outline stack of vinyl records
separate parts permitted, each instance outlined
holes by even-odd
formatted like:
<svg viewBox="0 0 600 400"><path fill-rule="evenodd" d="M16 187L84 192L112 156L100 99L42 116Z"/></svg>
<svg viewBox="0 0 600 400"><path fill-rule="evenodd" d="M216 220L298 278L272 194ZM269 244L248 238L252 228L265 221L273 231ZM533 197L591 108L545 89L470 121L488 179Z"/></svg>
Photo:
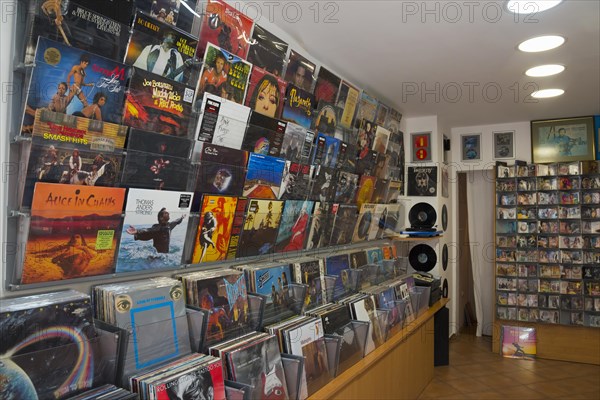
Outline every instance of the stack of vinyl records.
<svg viewBox="0 0 600 400"><path fill-rule="evenodd" d="M351 314L353 320L370 322L369 331L366 344L365 354L368 354L385 341L385 335L380 323L380 321L376 309L374 296L360 293L341 300L340 303L345 304L349 307Z"/></svg>
<svg viewBox="0 0 600 400"><path fill-rule="evenodd" d="M299 394L299 398L304 399L315 392L327 383L330 379L326 346L324 336L323 324L320 318L305 316L298 316L285 321L281 323L272 325L265 328L269 333L277 335L281 351L293 355L304 357L305 367L305 374L301 379Z"/></svg>
<svg viewBox="0 0 600 400"><path fill-rule="evenodd" d="M250 316L247 294L246 280L243 273L230 269L221 270L201 271L178 276L184 284L187 304L209 311L208 324L204 342L205 346L237 336L244 330L248 328Z"/></svg>
<svg viewBox="0 0 600 400"><path fill-rule="evenodd" d="M134 400L138 399L138 395L121 388L119 388L111 384L106 384L94 389L92 389L78 395L69 398L68 400L94 400L99 399L122 400Z"/></svg>
<svg viewBox="0 0 600 400"><path fill-rule="evenodd" d="M305 309L311 309L324 304L326 299L324 275L324 261L321 259L306 258L306 259L297 260L297 262L293 264L293 275L295 283L304 284L308 286L305 298Z"/></svg>
<svg viewBox="0 0 600 400"><path fill-rule="evenodd" d="M227 378L246 387L246 391L251 399L284 399L288 397L286 380L276 336L255 332L214 346L208 349L213 356L220 357L224 365L223 369Z"/></svg>
<svg viewBox="0 0 600 400"><path fill-rule="evenodd" d="M192 354L154 369L130 377L130 385L133 391L139 395L140 400L200 399L226 400L221 360L215 357L201 354Z"/></svg>

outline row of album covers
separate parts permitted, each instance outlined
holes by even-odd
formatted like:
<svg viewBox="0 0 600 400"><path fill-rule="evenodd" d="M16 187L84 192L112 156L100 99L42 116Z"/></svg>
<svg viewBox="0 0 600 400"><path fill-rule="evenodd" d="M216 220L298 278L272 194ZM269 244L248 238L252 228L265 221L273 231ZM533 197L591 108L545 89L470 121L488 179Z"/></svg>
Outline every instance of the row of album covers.
<svg viewBox="0 0 600 400"><path fill-rule="evenodd" d="M551 164L519 164L512 166L501 164L497 165L496 199L496 289L497 318L508 320L600 327L600 162L595 161Z"/></svg>
<svg viewBox="0 0 600 400"><path fill-rule="evenodd" d="M6 333L0 346L3 355L1 373L7 377L3 392L9 398L66 398L78 394L80 399L116 392L111 399L127 393L110 385L116 385L139 395L141 399L204 398L240 398L305 399L412 321L419 311L428 308L429 295L421 299L413 278L402 274L396 263L394 247L388 245L324 258L302 258L291 264L279 263L246 264L228 269L216 269L177 274L174 278L160 277L117 283L101 284L92 288L92 296L72 290L33 295L4 300L0 306L0 330Z"/></svg>
<svg viewBox="0 0 600 400"><path fill-rule="evenodd" d="M23 251L22 268L16 270L15 282L26 284L55 281L92 276L139 271L149 272L166 268L177 268L184 264L195 264L277 253L286 253L381 239L395 235L401 228L403 207L400 203L384 204L367 203L348 204L307 200L279 200L205 194L198 199L198 213L190 214L193 207L193 192L82 186L38 182L35 186L30 218L24 220L23 237L19 238Z"/></svg>

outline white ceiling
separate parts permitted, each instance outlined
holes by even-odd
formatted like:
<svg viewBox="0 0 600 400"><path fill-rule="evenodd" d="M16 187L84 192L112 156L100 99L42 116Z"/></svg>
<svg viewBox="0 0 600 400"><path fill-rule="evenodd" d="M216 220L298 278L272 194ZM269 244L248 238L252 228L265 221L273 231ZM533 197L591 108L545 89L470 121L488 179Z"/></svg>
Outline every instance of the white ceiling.
<svg viewBox="0 0 600 400"><path fill-rule="evenodd" d="M402 112L407 117L437 115L448 127L455 127L598 114L600 110L600 0L566 0L555 8L529 17L508 13L504 1L402 1L380 0L370 1L338 0L318 2L319 14L317 18L315 1L296 1L303 13L297 18L297 6L262 6L263 18L272 17L274 23L308 51L318 64L323 64ZM522 41L542 34L560 34L568 39L562 47L543 53L522 53L515 48ZM558 63L566 66L566 71L553 77L531 78L524 74L525 69L547 63ZM536 100L527 96L536 88L555 88L564 88L565 94L557 98ZM327 16L335 22L326 23Z"/></svg>

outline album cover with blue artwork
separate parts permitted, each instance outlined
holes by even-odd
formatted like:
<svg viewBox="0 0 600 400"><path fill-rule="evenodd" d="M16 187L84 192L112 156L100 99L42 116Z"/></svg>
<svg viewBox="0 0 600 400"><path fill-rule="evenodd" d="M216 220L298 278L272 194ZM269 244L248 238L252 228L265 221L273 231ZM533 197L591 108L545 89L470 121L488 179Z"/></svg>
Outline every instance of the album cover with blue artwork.
<svg viewBox="0 0 600 400"><path fill-rule="evenodd" d="M313 151L313 158L312 165L321 165L330 168L336 168L338 155L341 143L339 139L329 136L319 132L316 139Z"/></svg>
<svg viewBox="0 0 600 400"><path fill-rule="evenodd" d="M314 96L310 93L289 83L286 93L286 98L282 115L283 120L297 124L309 129L311 126L315 104Z"/></svg>
<svg viewBox="0 0 600 400"><path fill-rule="evenodd" d="M259 154L251 153L248 163L246 179L243 192L243 196L251 198L274 199L278 197L284 169L285 165L285 160L275 157Z"/></svg>
<svg viewBox="0 0 600 400"><path fill-rule="evenodd" d="M130 68L123 64L40 36L38 42L35 59L35 66L32 71L23 119L22 133L31 133L36 109L45 108L58 113L68 114L95 120L120 124L122 120L125 95L127 81L130 75Z"/></svg>
<svg viewBox="0 0 600 400"><path fill-rule="evenodd" d="M342 254L340 255L332 256L325 258L326 275L335 276L337 277L334 288L333 297L334 295L333 301L337 300L343 297L348 293L349 289L344 283L348 281L348 271L350 268L348 254Z"/></svg>

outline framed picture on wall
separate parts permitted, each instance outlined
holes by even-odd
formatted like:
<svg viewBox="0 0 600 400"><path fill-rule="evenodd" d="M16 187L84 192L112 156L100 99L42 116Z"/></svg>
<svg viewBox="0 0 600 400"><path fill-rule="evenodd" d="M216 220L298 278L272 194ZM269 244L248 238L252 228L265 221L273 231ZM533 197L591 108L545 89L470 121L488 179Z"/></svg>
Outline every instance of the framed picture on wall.
<svg viewBox="0 0 600 400"><path fill-rule="evenodd" d="M418 133L411 133L411 144L412 162L420 162L431 161L432 159L431 132L422 132Z"/></svg>
<svg viewBox="0 0 600 400"><path fill-rule="evenodd" d="M481 133L473 134L461 135L461 157L462 161L477 161L481 160Z"/></svg>
<svg viewBox="0 0 600 400"><path fill-rule="evenodd" d="M563 162L575 161L594 160L596 156L594 138L595 134L594 129L594 119L592 116L584 117L531 121L531 130L532 159L533 163Z"/></svg>
<svg viewBox="0 0 600 400"><path fill-rule="evenodd" d="M511 159L515 158L515 131L502 131L500 132L493 132L493 143L494 159Z"/></svg>

